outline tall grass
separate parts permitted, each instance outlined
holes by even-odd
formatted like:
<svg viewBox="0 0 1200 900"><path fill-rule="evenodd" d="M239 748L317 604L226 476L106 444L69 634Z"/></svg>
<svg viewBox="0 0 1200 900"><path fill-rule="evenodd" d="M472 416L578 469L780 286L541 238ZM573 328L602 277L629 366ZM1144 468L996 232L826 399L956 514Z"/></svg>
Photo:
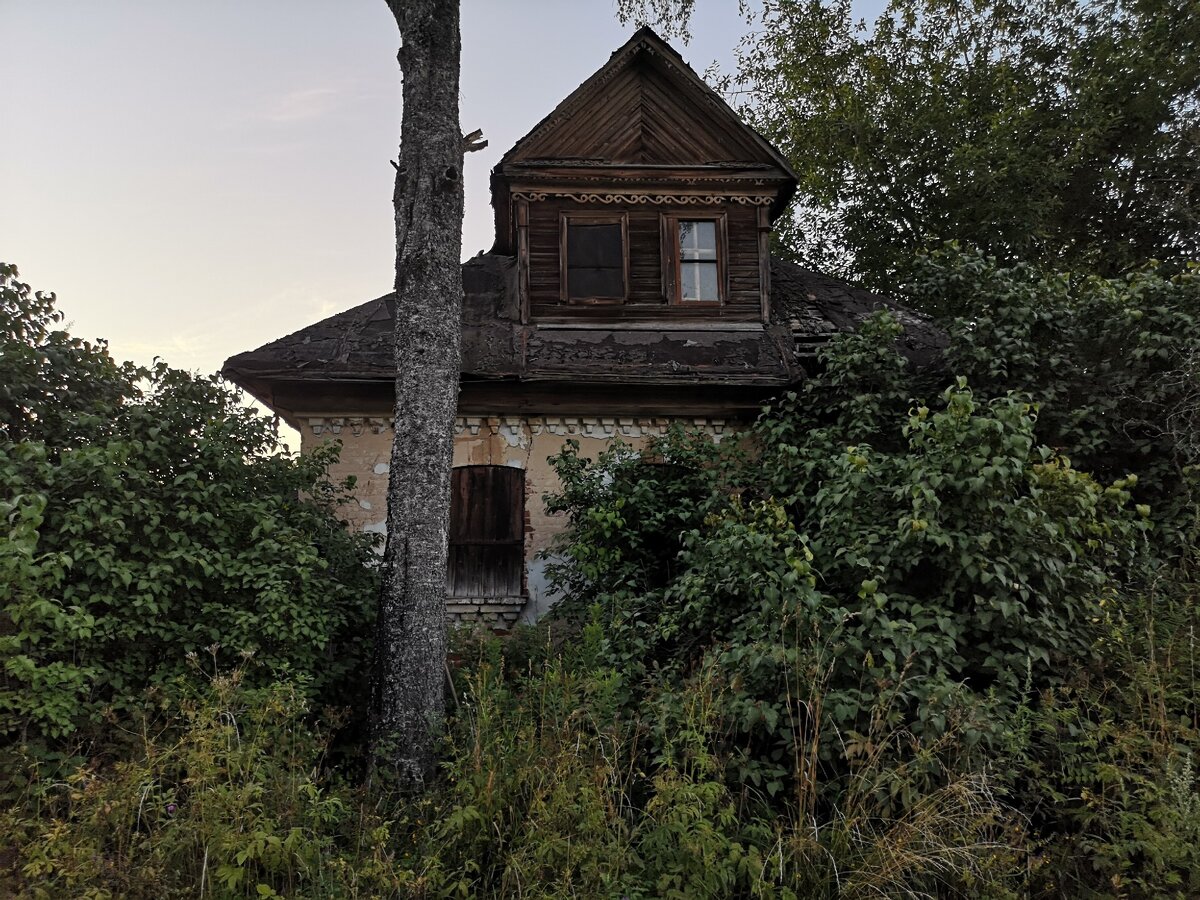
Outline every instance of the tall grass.
<svg viewBox="0 0 1200 900"><path fill-rule="evenodd" d="M0 819L0 841L17 848L0 889L18 897L677 897L779 897L993 895L1013 876L1017 860L999 838L1009 816L984 775L948 776L943 786L906 806L896 804L893 784L907 773L890 763L886 746L913 740L898 733L868 736L875 749L838 785L823 784L820 765L798 780L796 804L784 815L728 782L721 681L712 670L701 671L672 697L660 697L645 719L620 714L618 676L551 649L518 667L488 641L456 675L456 711L446 743L444 778L423 800L361 791L344 783L324 766L327 736L313 726L301 691L286 683L250 690L238 672L214 676L202 694L175 702L164 717L137 722L133 751L120 759L89 762L58 782L31 780L21 800Z"/></svg>

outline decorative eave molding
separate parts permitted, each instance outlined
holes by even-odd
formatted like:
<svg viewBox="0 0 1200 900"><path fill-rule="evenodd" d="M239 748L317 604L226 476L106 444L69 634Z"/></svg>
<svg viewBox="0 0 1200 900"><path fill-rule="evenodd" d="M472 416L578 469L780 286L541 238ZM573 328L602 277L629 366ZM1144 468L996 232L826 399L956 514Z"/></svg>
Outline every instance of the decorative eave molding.
<svg viewBox="0 0 1200 900"><path fill-rule="evenodd" d="M307 417L300 420L302 425L310 430L315 435L319 436L327 433L339 437L343 431L347 431L355 436L359 436L367 432L378 434L393 430L393 424L390 419L383 417Z"/></svg>
<svg viewBox="0 0 1200 900"><path fill-rule="evenodd" d="M495 435L514 440L527 435L531 437L543 434L608 439L619 437L633 438L665 435L674 424L723 436L727 428L736 428L735 424L724 418L700 417L621 417L620 416L457 416L455 422L455 435L471 437ZM382 417L309 417L300 421L317 437L326 434L337 436L347 433L357 436L367 433L380 434L393 429L393 421Z"/></svg>
<svg viewBox="0 0 1200 900"><path fill-rule="evenodd" d="M718 194L693 195L689 194L611 193L586 193L543 191L514 191L512 196L516 199L537 202L543 201L549 198L566 199L585 204L656 205L713 205L731 203L753 206L770 206L775 200L774 195Z"/></svg>

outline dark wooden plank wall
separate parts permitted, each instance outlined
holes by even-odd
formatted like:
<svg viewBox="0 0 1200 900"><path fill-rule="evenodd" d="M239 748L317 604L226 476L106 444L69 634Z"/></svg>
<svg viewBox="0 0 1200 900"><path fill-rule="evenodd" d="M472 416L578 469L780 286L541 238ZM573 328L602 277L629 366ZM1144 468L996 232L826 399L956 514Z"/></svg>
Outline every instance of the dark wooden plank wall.
<svg viewBox="0 0 1200 900"><path fill-rule="evenodd" d="M524 547L524 470L501 466L467 466L452 469L447 595L454 597L513 597L522 595Z"/></svg>
<svg viewBox="0 0 1200 900"><path fill-rule="evenodd" d="M585 205L569 200L552 198L529 204L529 262L528 285L531 320L694 320L761 321L762 311L757 207L732 202L725 206L609 205ZM628 301L617 306L560 303L560 212L589 212L617 213L623 211L628 214L630 284ZM722 307L696 308L670 304L665 296L662 281L661 215L666 214L704 216L723 211L727 217L728 251L727 265L729 293Z"/></svg>

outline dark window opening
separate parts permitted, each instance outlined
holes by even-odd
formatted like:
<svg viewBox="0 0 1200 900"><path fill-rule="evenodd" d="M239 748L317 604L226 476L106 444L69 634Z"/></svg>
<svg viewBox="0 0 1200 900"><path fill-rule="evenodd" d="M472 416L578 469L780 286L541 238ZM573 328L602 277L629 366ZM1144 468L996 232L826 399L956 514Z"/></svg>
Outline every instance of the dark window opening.
<svg viewBox="0 0 1200 900"><path fill-rule="evenodd" d="M521 596L524 554L524 470L505 466L466 466L452 469L447 596L476 598Z"/></svg>
<svg viewBox="0 0 1200 900"><path fill-rule="evenodd" d="M583 218L566 216L563 220L563 262L564 266L563 299L571 301L623 301L627 293L627 281L624 220L618 217L593 217Z"/></svg>

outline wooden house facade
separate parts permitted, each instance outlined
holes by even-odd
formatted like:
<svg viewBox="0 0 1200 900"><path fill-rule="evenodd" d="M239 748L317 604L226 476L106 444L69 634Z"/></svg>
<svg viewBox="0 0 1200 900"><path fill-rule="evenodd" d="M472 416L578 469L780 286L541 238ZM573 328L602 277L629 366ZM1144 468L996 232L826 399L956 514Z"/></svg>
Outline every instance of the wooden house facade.
<svg viewBox="0 0 1200 900"><path fill-rule="evenodd" d="M503 626L541 614L553 600L544 577L545 554L563 523L546 513L541 496L558 485L547 461L571 438L590 456L617 438L638 447L678 421L723 439L773 395L803 379L820 343L886 305L905 323L908 351L918 356L936 351L937 335L923 320L884 298L770 257L770 232L795 190L796 178L784 157L750 127L660 37L643 28L503 157L491 174L497 238L493 249L464 263L463 360L454 454L447 612L454 619ZM227 361L223 372L300 430L303 450L330 439L343 442L342 458L332 475L356 475L358 506L349 514L352 527L384 531L392 423L394 295L387 294Z"/></svg>

